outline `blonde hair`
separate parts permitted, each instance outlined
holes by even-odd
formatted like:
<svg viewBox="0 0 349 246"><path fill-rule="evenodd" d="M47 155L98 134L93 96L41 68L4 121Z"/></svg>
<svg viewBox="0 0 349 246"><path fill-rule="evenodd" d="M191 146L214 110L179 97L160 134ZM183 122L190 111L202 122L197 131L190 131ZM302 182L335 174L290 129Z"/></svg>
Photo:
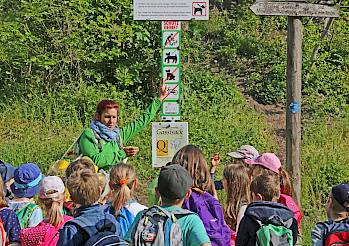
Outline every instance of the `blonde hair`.
<svg viewBox="0 0 349 246"><path fill-rule="evenodd" d="M89 169L84 169L86 170L81 170L74 172L68 177L67 182L67 187L73 202L82 206L88 206L96 203L99 199L101 193L99 185L99 180L97 174Z"/></svg>
<svg viewBox="0 0 349 246"><path fill-rule="evenodd" d="M0 177L1 184L0 185L0 208L5 207L9 206L8 205L5 198L5 189L4 185L5 185L2 179L2 177Z"/></svg>
<svg viewBox="0 0 349 246"><path fill-rule="evenodd" d="M127 201L131 199L133 195L132 195L134 187L134 183L137 180L135 171L132 165L121 163L120 164L113 166L110 171L110 180L109 184L112 191L112 205L116 214L124 206Z"/></svg>
<svg viewBox="0 0 349 246"><path fill-rule="evenodd" d="M198 188L204 191L208 192L212 195L216 195L215 188L209 173L209 169L205 158L201 150L197 147L193 145L186 145L179 150L174 156L172 160L172 164L178 164L182 166L190 173L193 180L193 188Z"/></svg>
<svg viewBox="0 0 349 246"><path fill-rule="evenodd" d="M250 178L248 172L248 168L243 164L230 164L224 168L223 172L223 176L226 182L226 187L227 192L226 197L226 202L224 208L225 219L228 225L234 230L236 230L237 221L237 217L240 209L243 205L249 204L251 200L250 191Z"/></svg>
<svg viewBox="0 0 349 246"><path fill-rule="evenodd" d="M70 164L66 169L65 172L67 178L74 172L78 171L79 170L83 170L87 169L93 171L91 172L96 172L96 170L95 166L93 162L90 158L86 157L83 157L83 158L78 159Z"/></svg>
<svg viewBox="0 0 349 246"><path fill-rule="evenodd" d="M53 198L39 198L38 200L44 209L47 219L48 217L48 222L52 225L56 227L61 224L61 223L63 219L63 209L64 193L57 193L57 196ZM47 194L50 194L50 191L48 191Z"/></svg>

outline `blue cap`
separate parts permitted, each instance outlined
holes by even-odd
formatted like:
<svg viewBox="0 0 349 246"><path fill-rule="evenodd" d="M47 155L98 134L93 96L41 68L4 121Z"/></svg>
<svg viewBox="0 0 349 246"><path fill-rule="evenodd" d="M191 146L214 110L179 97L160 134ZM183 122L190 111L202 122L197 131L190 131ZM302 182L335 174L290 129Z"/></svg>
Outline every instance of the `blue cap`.
<svg viewBox="0 0 349 246"><path fill-rule="evenodd" d="M38 193L39 187L39 185L43 177L43 176L39 168L36 164L32 163L25 163L15 169L14 174L14 182L11 186L12 193L17 197L20 198L25 197L29 198L34 196Z"/></svg>
<svg viewBox="0 0 349 246"><path fill-rule="evenodd" d="M0 161L0 174L4 183L8 182L9 181L14 177L14 173L15 169L12 165L1 160Z"/></svg>
<svg viewBox="0 0 349 246"><path fill-rule="evenodd" d="M333 186L331 191L332 193L333 198L342 206L345 207L347 207L346 203L349 203L349 184L345 183L341 183L341 184L334 186Z"/></svg>

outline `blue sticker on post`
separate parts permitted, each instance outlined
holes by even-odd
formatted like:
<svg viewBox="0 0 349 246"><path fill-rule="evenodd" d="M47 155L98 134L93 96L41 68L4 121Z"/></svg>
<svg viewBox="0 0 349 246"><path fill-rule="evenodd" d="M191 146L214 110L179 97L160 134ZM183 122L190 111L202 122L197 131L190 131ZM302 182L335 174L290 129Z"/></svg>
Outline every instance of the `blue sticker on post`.
<svg viewBox="0 0 349 246"><path fill-rule="evenodd" d="M300 111L300 102L296 101L294 101L290 103L289 110L291 113L299 113Z"/></svg>

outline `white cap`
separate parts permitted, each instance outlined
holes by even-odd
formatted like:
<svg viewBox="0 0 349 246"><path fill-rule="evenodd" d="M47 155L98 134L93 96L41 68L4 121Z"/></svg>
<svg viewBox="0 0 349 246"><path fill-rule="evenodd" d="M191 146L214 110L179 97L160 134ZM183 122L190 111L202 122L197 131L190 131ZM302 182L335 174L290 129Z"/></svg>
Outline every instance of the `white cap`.
<svg viewBox="0 0 349 246"><path fill-rule="evenodd" d="M58 196L60 194L64 193L65 189L65 186L61 178L60 178L56 176L47 176L42 179L39 190L39 194L40 198L54 198Z"/></svg>
<svg viewBox="0 0 349 246"><path fill-rule="evenodd" d="M250 145L242 145L234 152L233 152L228 153L228 155L234 158L239 159L256 159L259 155L258 151L252 146Z"/></svg>

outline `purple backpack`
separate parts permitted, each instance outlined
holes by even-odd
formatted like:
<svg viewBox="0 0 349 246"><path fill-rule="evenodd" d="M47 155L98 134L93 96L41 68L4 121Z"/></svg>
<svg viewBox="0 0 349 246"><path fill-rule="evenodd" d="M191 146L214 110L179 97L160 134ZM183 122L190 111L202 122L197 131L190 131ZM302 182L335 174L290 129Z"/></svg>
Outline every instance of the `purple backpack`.
<svg viewBox="0 0 349 246"><path fill-rule="evenodd" d="M189 199L185 200L182 207L198 214L204 225L207 233L211 241L212 246L223 246L230 245L231 236L231 232L230 228L226 224L224 218L223 209L221 205L217 199L207 192L204 192L198 189L192 188L192 193Z"/></svg>

